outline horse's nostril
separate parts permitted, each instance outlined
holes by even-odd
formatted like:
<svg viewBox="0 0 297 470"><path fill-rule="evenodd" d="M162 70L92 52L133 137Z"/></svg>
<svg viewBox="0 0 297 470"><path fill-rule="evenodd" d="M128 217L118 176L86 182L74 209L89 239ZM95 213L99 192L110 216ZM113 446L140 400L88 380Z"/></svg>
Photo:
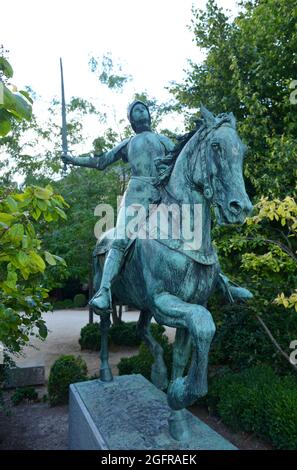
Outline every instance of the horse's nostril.
<svg viewBox="0 0 297 470"><path fill-rule="evenodd" d="M229 203L229 207L230 211L237 215L241 212L242 208L241 204L237 200L233 200Z"/></svg>

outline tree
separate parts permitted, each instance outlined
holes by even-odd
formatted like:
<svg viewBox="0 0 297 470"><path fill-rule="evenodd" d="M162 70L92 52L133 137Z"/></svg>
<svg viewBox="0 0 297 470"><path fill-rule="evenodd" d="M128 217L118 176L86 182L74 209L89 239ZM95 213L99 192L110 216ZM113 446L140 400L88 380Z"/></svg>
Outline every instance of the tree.
<svg viewBox="0 0 297 470"><path fill-rule="evenodd" d="M52 266L64 262L61 258L43 249L38 230L42 227L47 227L48 223L56 220L60 217L66 218L63 208L67 205L60 195L54 193L50 185L44 188L34 186L26 188L23 192L17 191L12 191L11 187L2 187L0 193L0 337L0 341L8 351L18 352L29 340L30 333L45 339L47 332L46 326L41 314L48 309L49 305L46 301L48 292L43 283L42 275L45 271L47 265ZM0 121L1 139L8 135L12 128L14 120L30 119L31 113L31 105L28 99L11 92L2 81L0 85L4 88L4 99L1 105ZM0 61L2 71L4 76L8 77L12 76L12 69L8 61L2 57ZM34 333L36 327L38 333Z"/></svg>
<svg viewBox="0 0 297 470"><path fill-rule="evenodd" d="M0 136L3 137L7 135L11 130L13 122L18 121L23 119L30 120L32 112L32 107L31 105L32 101L28 93L24 90L17 91L15 86L9 86L8 80L13 77L13 70L8 60L4 57L5 51L2 45L1 47L0 52Z"/></svg>
<svg viewBox="0 0 297 470"><path fill-rule="evenodd" d="M172 85L171 90L179 102L180 109L196 109L201 101L216 113L232 111L238 120L238 131L251 149L245 165L245 173L248 183L248 191L251 196L267 195L281 197L294 193L295 189L296 168L295 164L297 131L296 114L296 106L290 102L290 84L297 74L297 57L296 48L297 32L295 27L297 15L296 0L281 0L277 2L273 0L241 1L242 10L232 22L213 0L209 0L205 11L193 8L192 28L197 46L205 49L206 59L200 64L191 63L184 83Z"/></svg>
<svg viewBox="0 0 297 470"><path fill-rule="evenodd" d="M39 225L47 226L49 222L56 220L60 217L66 218L64 211L65 203L62 197L54 193L51 186L45 188L35 187L28 187L23 193L11 193L0 200L0 246L1 250L0 261L0 340L6 348L14 352L20 351L22 347L29 339L29 335L37 328L39 337L45 338L47 334L46 326L41 314L51 306L46 302L49 290L43 287L42 277L47 265L51 266L64 262L61 258L43 249L40 238L36 230L34 221L38 221Z"/></svg>
<svg viewBox="0 0 297 470"><path fill-rule="evenodd" d="M72 169L68 175L53 184L57 192L61 193L70 207L67 212L67 225L61 221L57 221L50 232L44 232L43 238L46 248L58 254L66 260L67 264L67 277L79 280L81 284L88 284L92 253L94 249L96 241L94 230L95 224L97 220L94 214L95 207L101 203L110 204L114 209L114 213L117 214L117 196L122 194L122 187L121 172L117 166L114 168L100 172L94 169L78 168Z"/></svg>
<svg viewBox="0 0 297 470"><path fill-rule="evenodd" d="M188 128L191 124L190 117L196 114L200 101L216 113L233 111L237 119L239 133L250 148L244 166L248 194L252 197L255 208L254 214L243 227L214 227L213 234L223 270L239 283L247 285L254 294L254 299L249 302L247 310L259 321L267 334L273 333L273 337L283 350L289 347L291 334L295 339L297 332L296 313L292 310L295 305L296 267L296 236L292 218L296 216L296 140L297 136L296 107L290 100L290 83L297 77L296 30L297 7L295 0L262 0L241 2L241 11L232 22L214 0L208 0L205 11L193 8L192 28L197 46L203 48L205 55L204 61L198 64L191 62L184 83L172 83L171 90L178 101L178 106L187 116ZM219 309L213 313L219 318ZM258 332L254 332L254 342Z"/></svg>

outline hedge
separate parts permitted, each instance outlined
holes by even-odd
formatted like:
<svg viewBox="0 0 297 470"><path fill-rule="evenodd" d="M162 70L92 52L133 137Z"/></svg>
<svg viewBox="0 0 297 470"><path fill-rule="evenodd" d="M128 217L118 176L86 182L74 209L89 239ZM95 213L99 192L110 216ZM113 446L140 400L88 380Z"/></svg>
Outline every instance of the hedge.
<svg viewBox="0 0 297 470"><path fill-rule="evenodd" d="M54 363L50 370L48 386L49 401L52 406L68 403L69 391L69 386L70 384L87 380L87 366L84 360L80 357L76 357L72 355L61 355Z"/></svg>
<svg viewBox="0 0 297 470"><path fill-rule="evenodd" d="M227 371L224 375L213 377L210 381L209 392L205 399L209 407L221 417L223 422L235 431L244 431L254 433L261 437L269 440L277 449L297 449L297 379L290 375L281 377L277 375L270 366L259 365L238 373Z"/></svg>

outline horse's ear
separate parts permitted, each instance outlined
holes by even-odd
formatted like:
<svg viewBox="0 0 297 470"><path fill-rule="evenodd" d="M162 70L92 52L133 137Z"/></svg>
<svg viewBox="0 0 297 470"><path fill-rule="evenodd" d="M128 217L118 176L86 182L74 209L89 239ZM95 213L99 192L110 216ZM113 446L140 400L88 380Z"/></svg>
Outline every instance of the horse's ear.
<svg viewBox="0 0 297 470"><path fill-rule="evenodd" d="M203 118L206 121L207 125L211 125L215 124L216 120L214 115L201 103L200 106L200 111Z"/></svg>
<svg viewBox="0 0 297 470"><path fill-rule="evenodd" d="M230 117L230 121L231 125L235 130L236 128L236 119L233 113L234 112L231 112L227 115Z"/></svg>

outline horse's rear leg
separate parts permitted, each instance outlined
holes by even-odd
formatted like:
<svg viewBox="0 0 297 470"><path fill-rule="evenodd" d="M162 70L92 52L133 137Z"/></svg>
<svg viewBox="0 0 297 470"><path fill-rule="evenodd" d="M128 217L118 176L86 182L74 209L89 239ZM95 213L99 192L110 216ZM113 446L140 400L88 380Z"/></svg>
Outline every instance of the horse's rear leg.
<svg viewBox="0 0 297 470"><path fill-rule="evenodd" d="M150 325L152 314L148 311L142 310L140 314L137 326L137 331L138 335L142 338L149 349L154 358L154 362L152 366L151 375L151 380L154 385L158 388L162 390L166 389L168 385L168 379L167 368L164 361L163 354L163 349L153 336L150 329Z"/></svg>

